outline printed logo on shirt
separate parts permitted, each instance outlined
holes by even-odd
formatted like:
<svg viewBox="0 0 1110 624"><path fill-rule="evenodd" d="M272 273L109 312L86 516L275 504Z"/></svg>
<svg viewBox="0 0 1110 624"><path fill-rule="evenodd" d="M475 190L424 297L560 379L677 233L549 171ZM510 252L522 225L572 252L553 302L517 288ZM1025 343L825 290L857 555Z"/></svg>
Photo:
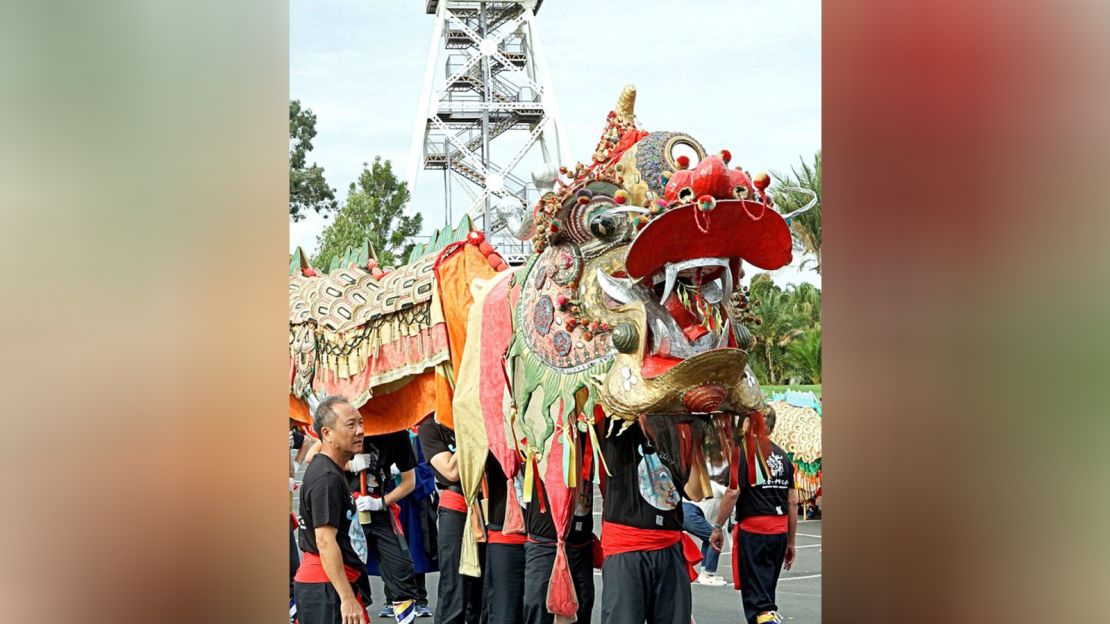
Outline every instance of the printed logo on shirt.
<svg viewBox="0 0 1110 624"><path fill-rule="evenodd" d="M680 500L680 496L669 471L660 461L659 457L654 453L643 454L642 446L639 450L642 458L638 465L638 484L641 495L652 507L665 511L676 509Z"/></svg>
<svg viewBox="0 0 1110 624"><path fill-rule="evenodd" d="M664 520L662 516L660 515L656 515L655 518L655 524L658 526L663 526Z"/></svg>
<svg viewBox="0 0 1110 624"><path fill-rule="evenodd" d="M768 458L767 461L772 477L781 477L784 473L784 467L783 458L776 453L772 453Z"/></svg>
<svg viewBox="0 0 1110 624"><path fill-rule="evenodd" d="M582 521L578 521L576 522L575 523L575 529L573 529L577 532L581 532L583 529L583 523Z"/></svg>

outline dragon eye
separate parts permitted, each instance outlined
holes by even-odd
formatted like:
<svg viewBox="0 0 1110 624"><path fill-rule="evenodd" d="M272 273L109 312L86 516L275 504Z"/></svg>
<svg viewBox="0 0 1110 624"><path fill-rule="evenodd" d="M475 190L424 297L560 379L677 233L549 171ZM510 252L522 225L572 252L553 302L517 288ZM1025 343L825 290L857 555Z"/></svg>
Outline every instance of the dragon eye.
<svg viewBox="0 0 1110 624"><path fill-rule="evenodd" d="M615 220L611 215L603 213L592 218L590 222L590 231L593 236L602 240L608 240L616 234L617 230L617 225Z"/></svg>
<svg viewBox="0 0 1110 624"><path fill-rule="evenodd" d="M746 186L741 185L737 185L733 191L733 196L738 199L747 199L749 196L749 191Z"/></svg>
<svg viewBox="0 0 1110 624"><path fill-rule="evenodd" d="M692 188L687 186L688 187L682 187L678 192L677 196L680 201L684 202L688 202L694 200L694 192Z"/></svg>

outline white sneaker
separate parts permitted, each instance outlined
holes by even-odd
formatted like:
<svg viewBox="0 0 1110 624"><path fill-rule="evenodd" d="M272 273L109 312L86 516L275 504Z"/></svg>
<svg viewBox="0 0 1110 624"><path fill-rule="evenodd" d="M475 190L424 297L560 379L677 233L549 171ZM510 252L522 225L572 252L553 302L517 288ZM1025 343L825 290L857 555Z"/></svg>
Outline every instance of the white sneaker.
<svg viewBox="0 0 1110 624"><path fill-rule="evenodd" d="M723 586L727 584L726 580L712 573L707 573L703 571L699 575L697 581L700 584L708 586Z"/></svg>

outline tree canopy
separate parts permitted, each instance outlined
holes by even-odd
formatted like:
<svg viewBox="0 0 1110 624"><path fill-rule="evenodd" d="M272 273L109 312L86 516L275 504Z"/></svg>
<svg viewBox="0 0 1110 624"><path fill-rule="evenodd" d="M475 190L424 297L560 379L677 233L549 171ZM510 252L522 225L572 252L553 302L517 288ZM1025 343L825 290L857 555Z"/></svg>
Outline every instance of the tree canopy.
<svg viewBox="0 0 1110 624"><path fill-rule="evenodd" d="M376 156L372 164L364 163L362 172L356 182L350 185L345 205L339 210L334 221L326 227L317 238L318 251L311 264L327 271L333 258L341 257L348 248L358 246L368 241L376 253L380 266L395 266L404 262L414 245L408 239L420 232L422 225L422 214L404 215L404 208L410 197L406 184L395 177L390 161Z"/></svg>
<svg viewBox="0 0 1110 624"><path fill-rule="evenodd" d="M290 219L294 222L304 219L309 210L324 214L325 219L329 212L334 212L337 208L334 191L326 182L323 168L315 164L307 165L307 155L313 149L312 140L316 135L316 116L309 108L303 108L299 100L290 100L289 118L290 124L290 142L289 203Z"/></svg>
<svg viewBox="0 0 1110 624"><path fill-rule="evenodd" d="M821 382L821 292L816 286L806 283L781 287L775 284L767 272L753 276L748 293L752 314L757 321L750 328L755 340L749 351L749 363L761 382L770 385L788 383L812 384Z"/></svg>

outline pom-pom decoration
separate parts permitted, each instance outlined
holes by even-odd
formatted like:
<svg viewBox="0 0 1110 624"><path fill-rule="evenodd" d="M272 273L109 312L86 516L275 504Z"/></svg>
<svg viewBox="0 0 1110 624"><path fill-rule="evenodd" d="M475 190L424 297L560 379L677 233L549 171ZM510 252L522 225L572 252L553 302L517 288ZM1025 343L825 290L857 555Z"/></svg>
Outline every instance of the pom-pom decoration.
<svg viewBox="0 0 1110 624"><path fill-rule="evenodd" d="M765 172L761 172L754 177L753 182L754 186L762 193L771 183L770 176Z"/></svg>
<svg viewBox="0 0 1110 624"><path fill-rule="evenodd" d="M684 170L688 168L690 164L690 160L689 156L685 155L681 155L676 158L676 163L679 169Z"/></svg>
<svg viewBox="0 0 1110 624"><path fill-rule="evenodd" d="M471 244L478 245L484 241L484 234L479 231L471 231L467 236L467 241Z"/></svg>
<svg viewBox="0 0 1110 624"><path fill-rule="evenodd" d="M626 204L629 198L628 192L622 189L617 191L614 196L614 200L618 205L622 205Z"/></svg>
<svg viewBox="0 0 1110 624"><path fill-rule="evenodd" d="M720 156L723 162L727 165L731 160L732 156L730 150L724 149L720 151Z"/></svg>
<svg viewBox="0 0 1110 624"><path fill-rule="evenodd" d="M701 195L697 201L697 205L700 210L704 212L712 211L716 206L716 199L710 195Z"/></svg>

